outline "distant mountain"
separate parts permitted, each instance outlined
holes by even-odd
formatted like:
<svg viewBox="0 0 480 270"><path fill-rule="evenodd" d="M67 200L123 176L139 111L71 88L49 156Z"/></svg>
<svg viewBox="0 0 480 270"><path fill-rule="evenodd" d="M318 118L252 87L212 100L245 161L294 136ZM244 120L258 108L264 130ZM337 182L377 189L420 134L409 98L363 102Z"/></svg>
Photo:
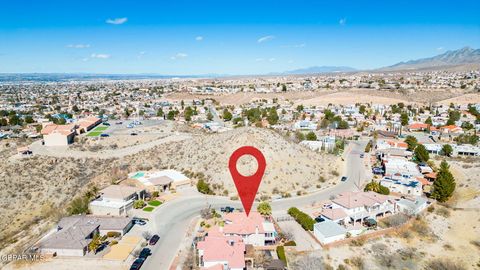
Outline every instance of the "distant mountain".
<svg viewBox="0 0 480 270"><path fill-rule="evenodd" d="M345 72L351 72L356 71L356 69L351 67L343 66L311 66L313 67L306 68L287 71L286 71L280 74L290 75L305 74L307 74L326 73Z"/></svg>
<svg viewBox="0 0 480 270"><path fill-rule="evenodd" d="M480 65L480 49L473 49L469 47L465 47L458 50L448 51L442 54L433 57L407 61L408 62L401 62L394 65L383 68L381 70L396 70L419 69L423 69L443 67L465 65Z"/></svg>

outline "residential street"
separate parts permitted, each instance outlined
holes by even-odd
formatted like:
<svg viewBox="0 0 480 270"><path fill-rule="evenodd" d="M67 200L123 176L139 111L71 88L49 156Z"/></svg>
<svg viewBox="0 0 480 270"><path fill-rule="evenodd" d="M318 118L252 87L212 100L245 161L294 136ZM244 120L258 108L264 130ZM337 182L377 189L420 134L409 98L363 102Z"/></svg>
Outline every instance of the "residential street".
<svg viewBox="0 0 480 270"><path fill-rule="evenodd" d="M185 236L187 228L194 217L199 215L200 210L210 205L215 208L226 206L241 207L240 201L232 201L224 197L197 195L191 195L190 197L180 198L167 203L155 212L151 222L156 229L155 233L159 235L160 239L155 247L152 249L153 255L149 257L142 268L148 270L159 270L168 269L175 257L182 241ZM304 196L278 200L271 202L273 211L277 213L285 213L287 209L293 206L299 207L328 199L332 196L347 191L357 190L359 185L365 180L365 172L363 162L359 155L364 149L367 141L354 141L349 143L349 147L344 155L346 159L345 174L348 178L347 181L340 183L332 188Z"/></svg>

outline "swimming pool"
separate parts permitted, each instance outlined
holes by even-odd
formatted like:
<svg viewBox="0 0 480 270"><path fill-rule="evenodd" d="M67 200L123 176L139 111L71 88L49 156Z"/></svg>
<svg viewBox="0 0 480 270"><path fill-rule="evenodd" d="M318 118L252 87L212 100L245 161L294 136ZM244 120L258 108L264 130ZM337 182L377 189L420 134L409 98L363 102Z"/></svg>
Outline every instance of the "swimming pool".
<svg viewBox="0 0 480 270"><path fill-rule="evenodd" d="M146 174L143 172L137 172L136 174L131 177L131 178L136 179L138 179L144 176Z"/></svg>

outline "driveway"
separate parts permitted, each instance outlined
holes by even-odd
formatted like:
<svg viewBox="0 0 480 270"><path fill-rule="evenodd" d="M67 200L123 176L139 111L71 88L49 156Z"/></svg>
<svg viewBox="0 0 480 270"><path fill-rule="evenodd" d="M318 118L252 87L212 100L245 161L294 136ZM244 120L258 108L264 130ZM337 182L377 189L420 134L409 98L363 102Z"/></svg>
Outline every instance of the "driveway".
<svg viewBox="0 0 480 270"><path fill-rule="evenodd" d="M282 231L290 233L293 235L293 239L296 243L296 251L308 251L322 248L313 238L310 234L303 229L295 220L287 220L283 221L276 222L282 230Z"/></svg>

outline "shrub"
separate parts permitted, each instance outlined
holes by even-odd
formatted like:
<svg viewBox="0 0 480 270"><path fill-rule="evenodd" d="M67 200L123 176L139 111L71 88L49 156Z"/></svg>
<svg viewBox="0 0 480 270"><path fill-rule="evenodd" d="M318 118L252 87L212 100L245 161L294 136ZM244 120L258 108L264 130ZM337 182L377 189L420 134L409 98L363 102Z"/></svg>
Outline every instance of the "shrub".
<svg viewBox="0 0 480 270"><path fill-rule="evenodd" d="M267 216L271 215L272 211L271 207L269 203L264 201L265 202L262 202L258 205L257 210L261 215Z"/></svg>
<svg viewBox="0 0 480 270"><path fill-rule="evenodd" d="M214 193L213 192L211 189L209 184L202 179L199 179L197 183L197 190L201 193L210 195Z"/></svg>
<svg viewBox="0 0 480 270"><path fill-rule="evenodd" d="M305 230L312 231L315 223L315 220L313 219L307 214L301 211L295 207L293 207L288 210L288 214L294 218Z"/></svg>
<svg viewBox="0 0 480 270"><path fill-rule="evenodd" d="M134 209L140 209L144 207L145 206L145 202L142 200L137 200L135 201L134 201L133 205Z"/></svg>
<svg viewBox="0 0 480 270"><path fill-rule="evenodd" d="M109 246L112 246L118 244L118 241L116 240L112 240L114 241L110 242Z"/></svg>
<svg viewBox="0 0 480 270"><path fill-rule="evenodd" d="M284 244L284 246L296 246L296 242L292 240L293 241L289 241Z"/></svg>
<svg viewBox="0 0 480 270"><path fill-rule="evenodd" d="M159 196L159 192L158 191L154 191L153 193L152 191L152 197L155 198Z"/></svg>
<svg viewBox="0 0 480 270"><path fill-rule="evenodd" d="M121 233L112 231L108 231L110 232L107 232L106 236L110 238L116 238L121 236Z"/></svg>
<svg viewBox="0 0 480 270"><path fill-rule="evenodd" d="M155 206L155 207L160 205L163 203L157 200L153 200L155 201L151 201L147 204L151 206Z"/></svg>
<svg viewBox="0 0 480 270"><path fill-rule="evenodd" d="M468 268L466 268L462 265L456 262L451 260L439 259L435 259L430 261L426 264L425 269L445 270L465 270Z"/></svg>

